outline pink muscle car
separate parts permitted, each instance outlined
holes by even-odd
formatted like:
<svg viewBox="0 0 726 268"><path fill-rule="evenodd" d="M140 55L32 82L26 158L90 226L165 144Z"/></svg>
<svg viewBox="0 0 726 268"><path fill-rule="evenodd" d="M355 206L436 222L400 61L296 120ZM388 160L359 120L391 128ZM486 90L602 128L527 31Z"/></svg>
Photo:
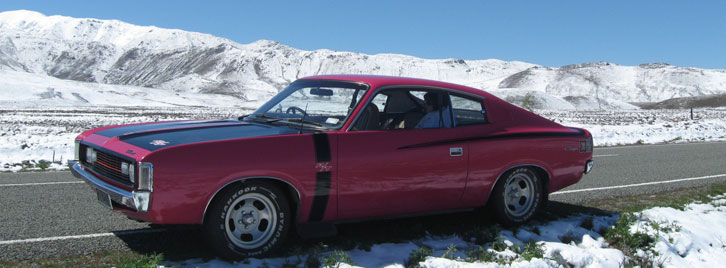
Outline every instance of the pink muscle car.
<svg viewBox="0 0 726 268"><path fill-rule="evenodd" d="M70 163L74 174L91 185L102 204L134 219L160 224L200 224L210 244L222 258L233 259L262 255L280 248L289 232L295 230L303 235L310 226L329 226L340 221L448 211L487 206L492 216L506 226L526 222L548 201L548 194L578 182L592 167L592 136L587 130L565 127L508 103L483 91L455 84L411 78L349 75L327 75L298 79L253 113L235 120L181 121L104 127L84 132L76 138L76 160Z"/></svg>

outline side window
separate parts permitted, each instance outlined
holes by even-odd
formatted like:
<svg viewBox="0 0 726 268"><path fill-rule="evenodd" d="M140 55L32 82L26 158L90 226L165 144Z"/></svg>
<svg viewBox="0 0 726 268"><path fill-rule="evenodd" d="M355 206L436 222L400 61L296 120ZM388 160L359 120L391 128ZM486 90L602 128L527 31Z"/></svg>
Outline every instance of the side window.
<svg viewBox="0 0 726 268"><path fill-rule="evenodd" d="M377 94L372 101L377 107L379 110L379 112L384 112L388 98L388 96L384 94Z"/></svg>
<svg viewBox="0 0 726 268"><path fill-rule="evenodd" d="M378 93L372 100L362 111L356 122L353 126L351 130L357 131L374 130L381 130L382 120L384 119L386 106L389 98L386 94Z"/></svg>
<svg viewBox="0 0 726 268"><path fill-rule="evenodd" d="M417 98L423 100L424 112L422 116L418 121L414 128L450 128L454 126L456 122L452 115L450 102L448 93L444 91L432 90L428 91L412 91L411 94Z"/></svg>
<svg viewBox="0 0 726 268"><path fill-rule="evenodd" d="M454 111L454 116L457 126L484 124L488 123L485 108L481 100L453 95L450 96L451 100Z"/></svg>
<svg viewBox="0 0 726 268"><path fill-rule="evenodd" d="M352 129L356 131L371 130L423 129L424 128L451 128L458 124L457 119L453 117L451 100L449 98L449 94L445 91L411 88L397 88L395 89L388 89L382 92L378 93L363 111Z"/></svg>

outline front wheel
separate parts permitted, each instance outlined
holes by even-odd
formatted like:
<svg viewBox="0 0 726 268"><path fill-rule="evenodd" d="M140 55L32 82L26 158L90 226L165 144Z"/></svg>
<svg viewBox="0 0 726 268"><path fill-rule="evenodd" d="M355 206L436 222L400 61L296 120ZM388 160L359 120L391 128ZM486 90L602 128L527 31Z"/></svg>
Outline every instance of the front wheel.
<svg viewBox="0 0 726 268"><path fill-rule="evenodd" d="M278 249L283 242L290 227L292 218L290 214L289 206L284 194L276 187L263 182L251 182L234 186L220 193L219 197L215 198L203 227L207 239L211 247L223 258L232 260L263 255Z"/></svg>
<svg viewBox="0 0 726 268"><path fill-rule="evenodd" d="M489 207L490 211L494 214L498 222L506 226L510 226L522 224L532 218L538 210L543 197L543 183L535 171L530 168L522 167L510 171L504 174L493 190Z"/></svg>

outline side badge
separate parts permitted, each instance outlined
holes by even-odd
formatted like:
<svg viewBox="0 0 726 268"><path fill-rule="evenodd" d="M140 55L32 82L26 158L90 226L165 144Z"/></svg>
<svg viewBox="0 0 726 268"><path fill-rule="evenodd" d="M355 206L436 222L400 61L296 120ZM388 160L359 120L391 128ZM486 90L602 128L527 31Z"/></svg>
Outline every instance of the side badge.
<svg viewBox="0 0 726 268"><path fill-rule="evenodd" d="M164 140L154 140L150 142L151 145L158 146L164 146L168 144L169 144L169 142Z"/></svg>
<svg viewBox="0 0 726 268"><path fill-rule="evenodd" d="M332 167L330 162L320 162L322 163L317 163L315 167L320 172L327 172L332 170Z"/></svg>

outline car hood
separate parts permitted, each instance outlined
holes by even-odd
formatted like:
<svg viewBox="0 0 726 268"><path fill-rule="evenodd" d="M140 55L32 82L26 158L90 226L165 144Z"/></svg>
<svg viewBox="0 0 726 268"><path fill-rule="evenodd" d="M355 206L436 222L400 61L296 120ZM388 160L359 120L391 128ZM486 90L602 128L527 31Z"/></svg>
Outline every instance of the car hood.
<svg viewBox="0 0 726 268"><path fill-rule="evenodd" d="M151 151L173 146L195 143L213 141L277 135L292 134L299 132L290 128L238 121L239 120L208 120L206 121L182 121L120 126L99 130L93 134L98 135L111 139L117 139L125 143Z"/></svg>

